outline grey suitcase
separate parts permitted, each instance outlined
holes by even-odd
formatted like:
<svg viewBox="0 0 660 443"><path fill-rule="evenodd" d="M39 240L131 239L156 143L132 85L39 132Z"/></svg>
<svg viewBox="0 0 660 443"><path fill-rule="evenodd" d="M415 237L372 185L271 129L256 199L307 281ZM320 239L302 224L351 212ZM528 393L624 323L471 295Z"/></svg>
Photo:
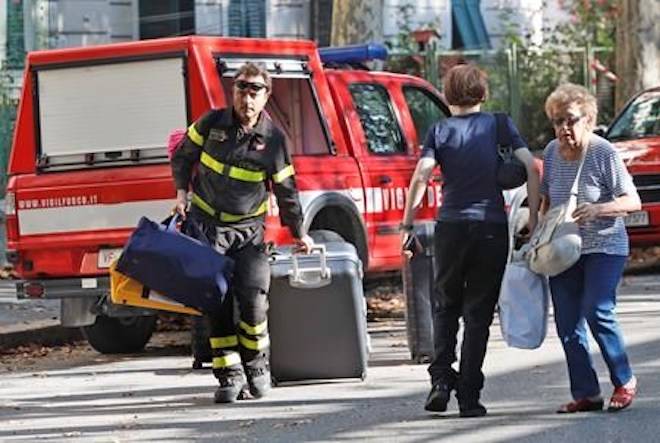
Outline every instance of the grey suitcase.
<svg viewBox="0 0 660 443"><path fill-rule="evenodd" d="M427 363L432 359L434 351L432 310L430 297L434 287L435 264L434 259L434 223L425 223L415 227L415 234L421 245L421 251L416 252L411 259L404 265L403 284L406 301L406 324L408 344L412 359L418 363Z"/></svg>
<svg viewBox="0 0 660 443"><path fill-rule="evenodd" d="M291 254L289 248L278 248L271 258L271 284L269 296L269 329L271 344L270 360L272 377L275 383L305 380L366 377L368 346L368 337L366 319L366 305L363 292L361 262L354 247L347 242L330 242L323 245L317 245L311 255Z"/></svg>

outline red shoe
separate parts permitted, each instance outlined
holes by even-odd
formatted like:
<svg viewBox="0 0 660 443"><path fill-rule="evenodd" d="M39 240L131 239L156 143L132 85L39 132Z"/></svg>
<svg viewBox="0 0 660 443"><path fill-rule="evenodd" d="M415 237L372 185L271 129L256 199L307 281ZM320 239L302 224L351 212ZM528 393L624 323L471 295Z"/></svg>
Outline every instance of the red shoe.
<svg viewBox="0 0 660 443"><path fill-rule="evenodd" d="M622 386L616 387L610 400L608 408L608 412L616 412L624 409L630 406L637 392L637 382L636 377L631 387Z"/></svg>
<svg viewBox="0 0 660 443"><path fill-rule="evenodd" d="M579 412L598 411L603 409L604 403L603 399L595 400L590 400L586 398L578 399L563 405L555 412L560 413L574 413Z"/></svg>

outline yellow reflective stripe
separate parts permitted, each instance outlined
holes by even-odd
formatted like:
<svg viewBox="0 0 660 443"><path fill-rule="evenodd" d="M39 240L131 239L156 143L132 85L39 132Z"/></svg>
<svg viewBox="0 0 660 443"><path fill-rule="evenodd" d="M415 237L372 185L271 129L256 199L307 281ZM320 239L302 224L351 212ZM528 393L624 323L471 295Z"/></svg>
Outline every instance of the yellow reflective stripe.
<svg viewBox="0 0 660 443"><path fill-rule="evenodd" d="M294 170L293 165L288 165L273 175L272 178L275 183L281 183L287 178L294 175Z"/></svg>
<svg viewBox="0 0 660 443"><path fill-rule="evenodd" d="M214 357L212 361L212 366L214 369L230 367L231 366L237 365L241 363L241 358L239 354L235 352L233 352L221 357Z"/></svg>
<svg viewBox="0 0 660 443"><path fill-rule="evenodd" d="M204 142L204 138L197 130L195 126L195 122L188 127L187 134L187 136L196 144L200 146L203 146Z"/></svg>
<svg viewBox="0 0 660 443"><path fill-rule="evenodd" d="M231 178L243 181L252 182L261 182L265 180L266 176L264 172L260 171L254 171L238 167L230 166L227 175ZM201 163L218 174L225 174L225 169L227 165L216 160L206 152L202 152L200 159Z"/></svg>
<svg viewBox="0 0 660 443"><path fill-rule="evenodd" d="M217 173L222 174L225 166L224 164L216 160L208 154L206 152L202 152L200 159L201 163Z"/></svg>
<svg viewBox="0 0 660 443"><path fill-rule="evenodd" d="M212 217L215 216L216 212L213 208L200 197L195 193L193 193L192 198L192 203L197 206Z"/></svg>
<svg viewBox="0 0 660 443"><path fill-rule="evenodd" d="M257 340L253 340L245 337L243 335L239 336L239 340L242 346L248 349L257 351L266 349L270 346L269 338L265 337Z"/></svg>
<svg viewBox="0 0 660 443"><path fill-rule="evenodd" d="M268 200L265 200L255 212L242 215L238 215L224 212L220 212L218 218L223 222L234 222L260 215L268 211ZM216 217L216 211L197 194L193 193L191 202L212 217Z"/></svg>
<svg viewBox="0 0 660 443"><path fill-rule="evenodd" d="M229 214L231 213L221 212L219 217L221 221L226 222L234 222L253 217L260 215L264 213L268 210L268 200L265 200L260 206L257 210L252 213L243 215Z"/></svg>
<svg viewBox="0 0 660 443"><path fill-rule="evenodd" d="M238 339L236 335L221 337L211 337L210 340L211 348L213 349L234 347L238 345Z"/></svg>
<svg viewBox="0 0 660 443"><path fill-rule="evenodd" d="M262 333L266 330L267 326L267 321L265 321L254 326L252 326L242 321L239 322L239 327L249 334L252 335L258 335Z"/></svg>
<svg viewBox="0 0 660 443"><path fill-rule="evenodd" d="M250 182L261 182L265 180L266 176L264 172L258 171L253 171L237 167L232 166L229 170L229 177L240 180Z"/></svg>

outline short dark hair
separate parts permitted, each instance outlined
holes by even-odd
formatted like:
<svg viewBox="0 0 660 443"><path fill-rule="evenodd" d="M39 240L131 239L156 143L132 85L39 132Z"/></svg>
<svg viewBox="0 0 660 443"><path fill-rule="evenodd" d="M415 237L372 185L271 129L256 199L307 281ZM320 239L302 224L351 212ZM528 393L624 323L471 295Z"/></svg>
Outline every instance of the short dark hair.
<svg viewBox="0 0 660 443"><path fill-rule="evenodd" d="M451 68L445 75L443 82L444 95L450 105L459 106L472 106L484 102L488 96L488 89L487 74L482 70L473 64L460 64Z"/></svg>
<svg viewBox="0 0 660 443"><path fill-rule="evenodd" d="M256 62L245 62L237 71L234 77L236 79L243 75L248 77L261 76L263 78L268 90L270 91L272 87L272 80L264 63Z"/></svg>

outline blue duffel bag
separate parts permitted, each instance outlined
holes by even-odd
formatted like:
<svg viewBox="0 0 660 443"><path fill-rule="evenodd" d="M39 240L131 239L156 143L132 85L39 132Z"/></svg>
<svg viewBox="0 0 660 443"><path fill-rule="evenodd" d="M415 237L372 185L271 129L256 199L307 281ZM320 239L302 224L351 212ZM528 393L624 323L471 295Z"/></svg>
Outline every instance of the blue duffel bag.
<svg viewBox="0 0 660 443"><path fill-rule="evenodd" d="M175 215L165 224L156 223L143 216L127 242L116 266L117 271L136 280L145 286L185 305L199 310L205 313L216 313L227 293L235 261L213 250L206 237L194 222L186 223L185 231L190 235L183 234L175 229L179 218Z"/></svg>

